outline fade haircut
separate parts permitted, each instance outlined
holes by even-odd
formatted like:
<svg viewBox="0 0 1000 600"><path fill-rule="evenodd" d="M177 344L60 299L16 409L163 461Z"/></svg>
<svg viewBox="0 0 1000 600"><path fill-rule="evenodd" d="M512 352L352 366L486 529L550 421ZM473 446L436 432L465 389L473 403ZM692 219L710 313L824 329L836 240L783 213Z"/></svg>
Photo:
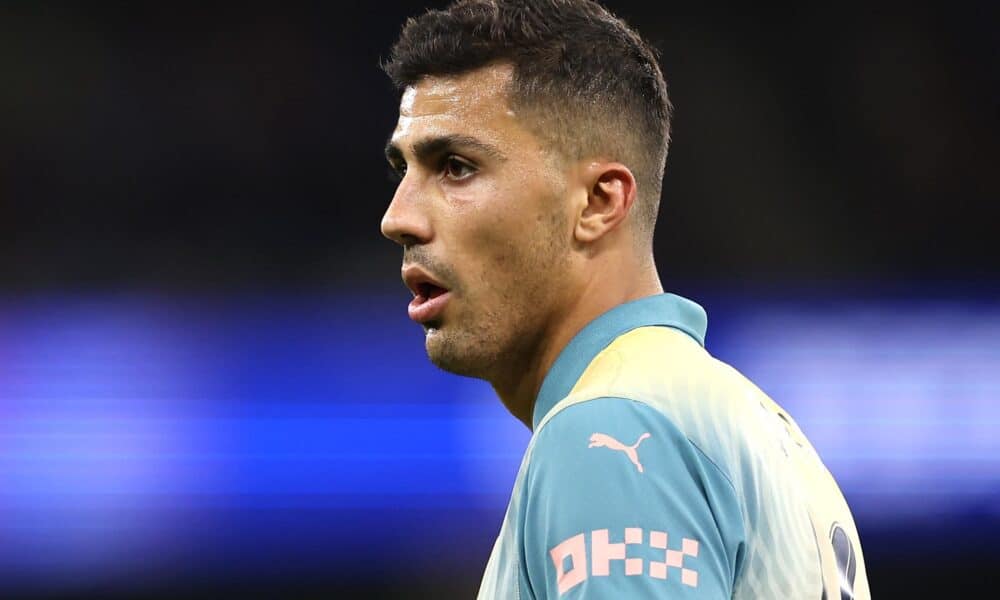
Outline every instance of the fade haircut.
<svg viewBox="0 0 1000 600"><path fill-rule="evenodd" d="M632 170L638 183L638 197L633 209L640 238L650 243L657 214L670 133L671 106L655 49L616 16L592 0L458 0L444 10L431 10L407 21L383 68L400 91L428 76L455 76L495 63L510 63L514 71L507 99L513 109L530 121L541 139L570 161L593 157L622 162Z"/></svg>

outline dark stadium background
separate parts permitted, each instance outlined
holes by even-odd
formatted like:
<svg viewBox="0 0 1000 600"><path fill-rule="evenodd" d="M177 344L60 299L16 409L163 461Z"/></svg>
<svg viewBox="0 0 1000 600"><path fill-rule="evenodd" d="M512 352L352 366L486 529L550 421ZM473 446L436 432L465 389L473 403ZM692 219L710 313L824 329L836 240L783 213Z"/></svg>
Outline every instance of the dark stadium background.
<svg viewBox="0 0 1000 600"><path fill-rule="evenodd" d="M399 249L379 236L379 219L392 194L381 150L396 118L396 96L378 67L405 18L426 6L399 2L348 2L262 7L168 3L5 3L0 9L0 597L472 598L500 521L527 432L505 415L484 384L437 373L423 358L419 330L404 317L407 293L398 279ZM709 312L708 348L746 373L801 420L855 508L872 588L877 598L967 595L994 576L1000 553L1000 247L1000 79L996 9L947 3L930 8L820 6L776 9L612 1L607 4L658 45L676 112L655 251L666 288L704 303Z"/></svg>

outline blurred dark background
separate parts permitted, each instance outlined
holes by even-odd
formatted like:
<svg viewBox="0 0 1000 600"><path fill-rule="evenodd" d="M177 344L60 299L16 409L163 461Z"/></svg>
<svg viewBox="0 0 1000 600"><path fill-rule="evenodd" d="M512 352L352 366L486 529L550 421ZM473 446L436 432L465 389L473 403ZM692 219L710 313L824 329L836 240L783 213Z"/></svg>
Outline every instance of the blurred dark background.
<svg viewBox="0 0 1000 600"><path fill-rule="evenodd" d="M73 597L154 595L248 597L473 598L526 438L481 385L434 372L421 355L420 334L405 321L405 292L398 280L399 250L379 235L379 220L393 192L381 150L396 120L397 97L379 67L406 17L445 3L353 2L263 7L124 2L99 4L8 3L0 8L0 547L0 569L12 595ZM1000 244L1000 78L996 5L846 8L838 4L786 10L611 1L607 4L658 46L676 112L655 251L665 286L709 308L709 349L747 373L803 421L857 510L873 593L886 598L975 589L997 565L1000 529L1000 413L992 409L1000 390ZM503 455L468 459L470 441L458 430L470 423L503 428ZM377 447L337 445L369 426L394 437L385 460L400 465L378 484ZM809 407L863 406L894 398L869 428ZM406 438L444 431L455 435L432 456L414 456ZM898 487L868 488L879 467L906 478ZM864 376L898 386L875 390ZM898 445L871 446L888 434ZM831 376L824 359L845 369Z"/></svg>

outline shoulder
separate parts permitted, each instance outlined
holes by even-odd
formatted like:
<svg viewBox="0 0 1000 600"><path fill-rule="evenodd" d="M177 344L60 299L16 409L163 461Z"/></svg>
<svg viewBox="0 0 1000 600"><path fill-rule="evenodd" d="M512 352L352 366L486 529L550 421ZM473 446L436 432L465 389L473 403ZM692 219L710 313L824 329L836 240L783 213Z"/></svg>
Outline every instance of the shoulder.
<svg viewBox="0 0 1000 600"><path fill-rule="evenodd" d="M643 402L618 397L598 397L563 407L538 430L533 441L521 501L526 559L534 581L551 582L566 574L563 560L591 564L583 573L593 579L587 585L611 589L623 584L615 575L644 575L628 585L660 585L659 580L679 577L668 566L688 551L684 569L701 574L700 591L715 590L728 596L737 573L745 535L739 502L729 479L661 412ZM667 551L676 557L664 562ZM593 554L585 562L583 554Z"/></svg>
<svg viewBox="0 0 1000 600"><path fill-rule="evenodd" d="M687 435L667 414L646 402L630 398L607 396L570 402L557 407L536 433L532 445L526 480L530 488L549 487L556 482L573 497L599 492L629 504L666 493L676 496L683 493L704 495L706 483L719 500L736 498L737 494L727 473ZM697 504L701 499L676 497L681 504ZM677 486L679 481L697 481L700 485L692 487ZM595 511L603 510L606 506L592 506Z"/></svg>
<svg viewBox="0 0 1000 600"><path fill-rule="evenodd" d="M662 416L661 437L673 436L669 486L686 474L704 489L708 507L737 506L746 546L741 564L753 565L754 576L742 577L740 585L755 588L761 580L785 589L818 590L816 536L810 515L813 487L806 482L826 473L807 440L792 418L743 374L667 328L644 328L621 337L593 361L587 386L575 391L552 409L551 424L555 424L577 404L588 404L587 396L602 394L632 399L632 403L644 406L649 414ZM710 478L698 479L716 470L730 488L703 484ZM629 412L621 405L602 419L611 423ZM718 503L719 490L732 491L734 504ZM693 505L696 490L691 490L683 505Z"/></svg>
<svg viewBox="0 0 1000 600"><path fill-rule="evenodd" d="M729 477L739 468L736 458L744 455L760 442L765 430L757 427L759 400L765 395L737 370L713 357L699 344L683 332L669 327L643 327L620 336L592 361L567 398L558 404L549 418L554 419L559 409L564 410L578 402L601 397L627 398L653 409L687 440L708 457Z"/></svg>
<svg viewBox="0 0 1000 600"><path fill-rule="evenodd" d="M575 456L571 462L588 467L610 467L620 464L631 464L631 468L610 470L623 478L633 471L642 474L651 473L653 478L663 472L651 463L652 470L647 469L640 457L648 455L653 459L666 452L670 458L688 462L698 462L705 458L696 445L690 442L682 429L668 415L647 402L620 396L603 396L584 399L570 397L555 407L536 432L532 445L531 467L537 474L553 463L561 464ZM592 452L600 448L618 452Z"/></svg>

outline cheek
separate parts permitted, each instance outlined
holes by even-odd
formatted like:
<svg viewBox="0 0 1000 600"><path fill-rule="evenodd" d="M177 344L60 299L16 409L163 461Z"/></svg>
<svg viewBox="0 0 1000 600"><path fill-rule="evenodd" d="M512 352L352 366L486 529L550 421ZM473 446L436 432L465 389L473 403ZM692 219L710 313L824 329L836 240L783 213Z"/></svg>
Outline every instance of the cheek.
<svg viewBox="0 0 1000 600"><path fill-rule="evenodd" d="M451 254L453 260L449 261L456 274L461 287L461 294L466 301L466 308L476 312L492 312L499 306L510 306L512 293L523 284L519 274L523 272L524 257L521 253L521 248L524 244L517 227L511 227L507 221L497 218L490 220L470 215L470 217L456 224L458 228Z"/></svg>
<svg viewBox="0 0 1000 600"><path fill-rule="evenodd" d="M531 189L521 178L514 187L485 185L451 197L450 221L455 233L456 269L464 274L469 294L492 296L509 304L517 299L510 296L513 292L537 287L539 281L547 280L561 231L557 225L559 219L552 212L552 205L558 201L548 190ZM490 301L488 297L483 297L484 302Z"/></svg>
<svg viewBox="0 0 1000 600"><path fill-rule="evenodd" d="M492 215L479 229L473 241L478 253L489 266L502 272L514 270L523 264L526 252L534 245L537 234L533 220L525 218L524 214L512 214L504 212Z"/></svg>
<svg viewBox="0 0 1000 600"><path fill-rule="evenodd" d="M539 299L538 289L551 280L551 271L555 263L552 248L552 237L554 233L547 222L537 219L524 220L519 218L508 222L500 222L488 237L484 235L482 249L483 281L499 298L503 298L507 304L532 302Z"/></svg>

